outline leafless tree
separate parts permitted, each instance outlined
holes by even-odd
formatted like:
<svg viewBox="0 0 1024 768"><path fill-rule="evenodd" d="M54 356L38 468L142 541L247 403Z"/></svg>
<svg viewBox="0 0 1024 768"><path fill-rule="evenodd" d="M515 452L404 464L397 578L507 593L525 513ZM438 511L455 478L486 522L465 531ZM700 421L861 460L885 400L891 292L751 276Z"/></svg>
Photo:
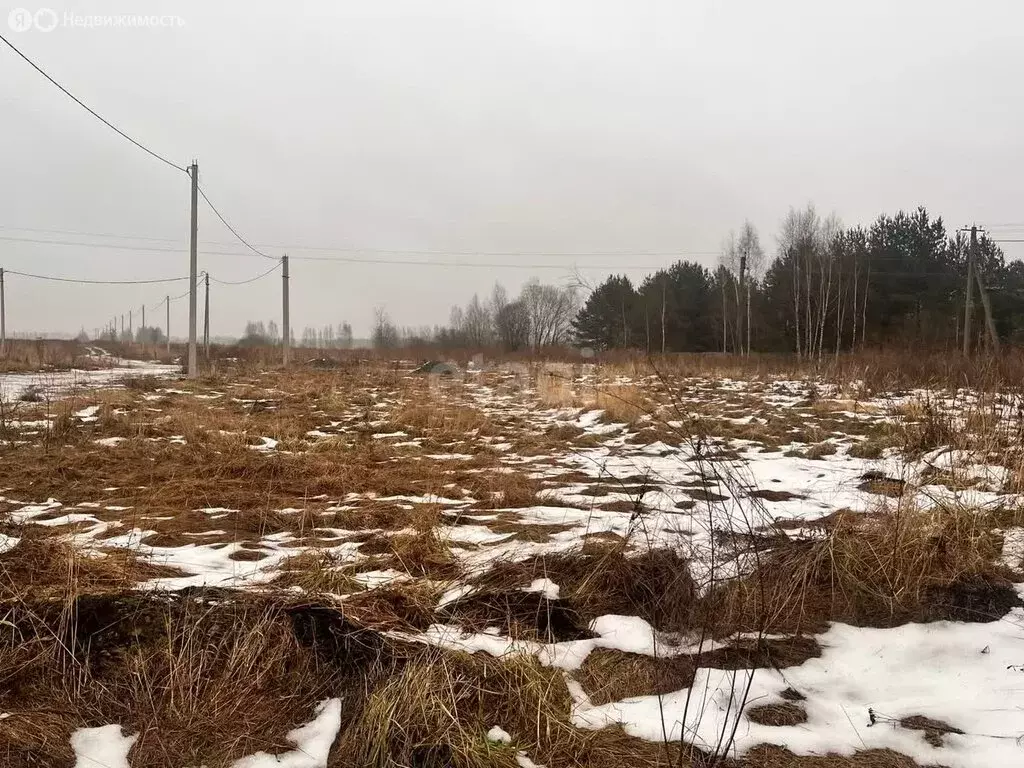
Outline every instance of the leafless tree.
<svg viewBox="0 0 1024 768"><path fill-rule="evenodd" d="M504 304L495 314L495 331L498 342L508 351L515 351L528 346L530 342L530 319L525 304L518 300Z"/></svg>
<svg viewBox="0 0 1024 768"><path fill-rule="evenodd" d="M475 294L463 312L463 323L462 330L469 345L475 347L485 347L493 341L493 327L491 311L480 301L478 296Z"/></svg>
<svg viewBox="0 0 1024 768"><path fill-rule="evenodd" d="M739 270L739 284L740 298L737 303L737 321L742 334L744 330L741 315L745 315L746 354L749 355L751 348L751 286L762 279L767 265L764 252L756 229L748 219L743 225L736 246L740 261ZM743 343L741 339L740 347L743 352ZM745 302L745 309L741 306Z"/></svg>
<svg viewBox="0 0 1024 768"><path fill-rule="evenodd" d="M571 322L578 310L578 301L575 289L542 284L535 278L526 283L521 293L520 300L525 307L529 322L529 334L531 346L536 350L540 350L544 346L561 344L567 341L571 332Z"/></svg>
<svg viewBox="0 0 1024 768"><path fill-rule="evenodd" d="M399 332L397 327L393 323L384 307L378 306L374 312L374 323L371 337L374 348L381 349L392 349L398 346L399 342Z"/></svg>

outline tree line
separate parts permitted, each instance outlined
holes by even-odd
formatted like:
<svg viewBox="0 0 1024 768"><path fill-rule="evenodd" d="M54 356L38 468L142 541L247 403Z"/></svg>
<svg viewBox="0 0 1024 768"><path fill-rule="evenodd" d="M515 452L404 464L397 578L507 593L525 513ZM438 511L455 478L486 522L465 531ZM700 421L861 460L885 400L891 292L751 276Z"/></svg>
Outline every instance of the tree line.
<svg viewBox="0 0 1024 768"><path fill-rule="evenodd" d="M601 349L632 348L651 352L714 351L747 353L751 351L790 352L807 357L874 346L905 345L951 348L962 346L970 235L962 231L948 232L941 218L933 219L925 209L880 216L868 227L844 228L834 216L822 218L811 205L790 211L781 225L774 254L769 262L757 232L749 222L724 242L716 269L682 260L634 285L626 276L611 276L592 290L572 324L576 344ZM1024 314L1019 307L1024 292L1024 263L1007 261L997 244L979 232L975 264L986 288L998 337L1013 342L1024 336ZM981 303L975 298L972 343L979 343L986 327Z"/></svg>
<svg viewBox="0 0 1024 768"><path fill-rule="evenodd" d="M965 230L948 231L941 217L933 218L925 208L880 215L868 226L844 227L835 216L821 216L812 205L787 212L770 253L749 221L725 239L715 267L681 259L634 284L626 275L611 275L595 287L550 285L532 277L514 297L498 282L487 297L474 296L464 305L452 307L447 325L398 327L383 306L374 311L370 342L379 349L413 346L540 351L545 348L573 345L597 350L628 349L654 353L685 352L791 352L805 358L884 345L952 350L962 347L970 240ZM1024 263L1007 260L998 245L979 231L975 266L985 287L997 337L1010 343L1024 342ZM299 346L348 349L353 343L351 326L346 321L336 327L304 328ZM242 343L279 344L281 338L276 322L247 322ZM970 343L981 344L987 326L975 288Z"/></svg>
<svg viewBox="0 0 1024 768"><path fill-rule="evenodd" d="M297 346L320 349L347 349L353 347L353 334L352 327L346 320L336 326L330 324L318 328L305 326L297 342L294 329L290 329L290 339L292 346ZM276 321L272 319L265 323L261 320L247 322L242 336L238 343L243 346L279 345L282 340L282 333Z"/></svg>
<svg viewBox="0 0 1024 768"><path fill-rule="evenodd" d="M375 312L371 340L374 347L384 349L406 346L437 346L447 348L488 348L499 347L507 351L530 350L538 351L547 347L564 346L574 342L573 321L581 308L577 287L544 284L532 277L523 287L518 296L512 297L500 283L496 283L489 297L482 300L476 293L465 306L453 306L448 325L414 328L399 328L393 323L384 307L378 307Z"/></svg>

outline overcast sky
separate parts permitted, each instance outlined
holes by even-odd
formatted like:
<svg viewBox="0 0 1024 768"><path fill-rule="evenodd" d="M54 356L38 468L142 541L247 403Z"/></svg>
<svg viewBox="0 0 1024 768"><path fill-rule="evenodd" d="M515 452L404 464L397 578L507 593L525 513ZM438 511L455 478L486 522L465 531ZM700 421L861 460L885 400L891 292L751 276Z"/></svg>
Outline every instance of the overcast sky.
<svg viewBox="0 0 1024 768"><path fill-rule="evenodd" d="M750 218L773 253L777 226L789 207L810 202L850 224L867 223L879 213L924 205L954 226L1024 224L1024 99L1024 4L1018 0L856 0L707 0L700 2L625 0L334 0L322 2L84 2L0 0L2 33L82 100L131 135L182 166L197 157L203 187L236 230L271 254L291 254L293 326L351 322L358 336L368 332L374 307L383 304L399 325L444 323L451 307L500 280L514 293L531 274L552 282L569 281L574 265L592 283L614 270L636 277L683 256L711 264L724 236ZM10 270L96 279L159 278L188 274L188 178L125 142L73 103L4 46L0 47L0 265ZM93 330L120 313L185 291L188 284L106 287L45 283L11 274L6 280L9 331ZM280 318L280 279L275 275L241 287L213 285L212 333L239 334L247 318ZM221 280L244 280L273 265L245 250L201 204L199 266ZM153 28L65 26L67 12L79 15L168 14L182 22ZM297 260L301 256L486 263L485 269ZM17 8L56 11L56 29L11 31L8 16ZM172 334L185 332L187 301L172 303ZM25 240L104 243L118 248L32 243ZM1005 245L1009 257L1024 258L1022 245ZM1024 226L996 231L1024 239Z"/></svg>

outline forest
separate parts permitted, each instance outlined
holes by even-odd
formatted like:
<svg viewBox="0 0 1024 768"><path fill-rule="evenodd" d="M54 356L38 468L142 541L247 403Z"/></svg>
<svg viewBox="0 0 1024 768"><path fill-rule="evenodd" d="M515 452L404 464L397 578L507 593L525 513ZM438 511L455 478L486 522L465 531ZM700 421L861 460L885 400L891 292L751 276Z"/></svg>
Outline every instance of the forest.
<svg viewBox="0 0 1024 768"><path fill-rule="evenodd" d="M748 222L725 242L716 269L682 260L634 285L625 276L611 276L592 290L572 323L576 343L599 349L630 348L656 352L701 351L748 352L791 352L804 357L884 345L936 349L960 349L963 345L970 234L964 231L949 232L941 218L932 218L925 209L880 216L868 227L843 228L834 217L820 217L813 206L790 210L780 228L776 253L769 259L755 229ZM1007 261L999 247L983 233L978 233L970 328L971 346L988 342L988 326L978 284L984 286L998 340L1016 342L1024 329L1024 314L1017 308L1024 289L1024 263Z"/></svg>

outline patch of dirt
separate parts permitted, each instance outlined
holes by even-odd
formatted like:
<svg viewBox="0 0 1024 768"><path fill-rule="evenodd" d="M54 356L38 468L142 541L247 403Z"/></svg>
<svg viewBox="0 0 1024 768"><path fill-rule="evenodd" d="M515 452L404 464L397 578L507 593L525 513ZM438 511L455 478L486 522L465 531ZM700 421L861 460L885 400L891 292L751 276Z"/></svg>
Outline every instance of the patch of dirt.
<svg viewBox="0 0 1024 768"><path fill-rule="evenodd" d="M587 628L587 622L573 607L570 600L550 599L539 593L532 593L519 590L509 590L473 594L442 607L437 613L474 631L481 631L489 627L499 627L505 635L515 638L534 638L548 643L587 639L597 636Z"/></svg>
<svg viewBox="0 0 1024 768"><path fill-rule="evenodd" d="M948 585L932 586L927 589L925 597L926 612L929 619L934 621L941 620L980 623L995 621L1003 617L1015 607L1024 607L1024 604L1011 583L978 576L973 578L956 581Z"/></svg>
<svg viewBox="0 0 1024 768"><path fill-rule="evenodd" d="M768 489L751 490L748 494L749 497L759 499L775 502L783 502L796 499L803 499L807 497L786 491L779 491Z"/></svg>
<svg viewBox="0 0 1024 768"><path fill-rule="evenodd" d="M682 490L684 493L697 501L712 503L727 501L729 497L705 489L693 488L687 488Z"/></svg>
<svg viewBox="0 0 1024 768"><path fill-rule="evenodd" d="M934 747L939 748L944 746L944 736L948 734L958 734L962 735L964 731L941 721L920 715L916 715L903 718L899 720L899 725L906 729L923 731L924 739Z"/></svg>
<svg viewBox="0 0 1024 768"><path fill-rule="evenodd" d="M795 726L807 721L807 714L804 707L788 702L781 704L774 704L757 706L746 710L746 715L748 719L755 723L768 726L777 727Z"/></svg>

